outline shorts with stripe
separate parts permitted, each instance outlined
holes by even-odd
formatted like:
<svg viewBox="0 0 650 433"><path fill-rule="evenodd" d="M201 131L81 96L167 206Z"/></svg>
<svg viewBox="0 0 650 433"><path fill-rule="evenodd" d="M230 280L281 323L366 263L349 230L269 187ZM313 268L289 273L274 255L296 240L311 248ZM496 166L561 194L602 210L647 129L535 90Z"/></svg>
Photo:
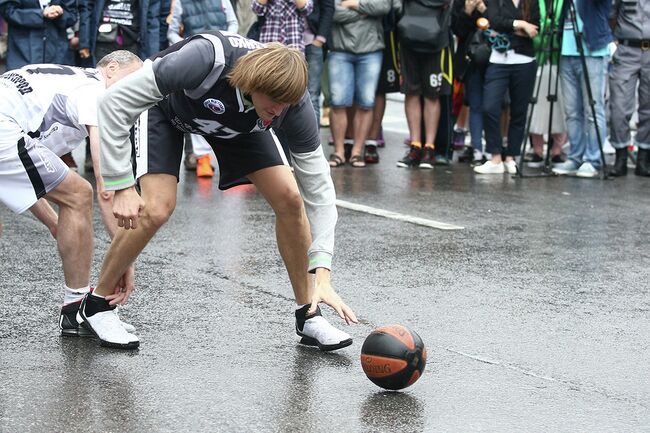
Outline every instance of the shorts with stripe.
<svg viewBox="0 0 650 433"><path fill-rule="evenodd" d="M446 48L434 53L423 53L410 50L400 44L400 50L401 72L403 79L401 92L405 94L410 95L419 95L434 99L444 95L451 95L453 76L451 49Z"/></svg>
<svg viewBox="0 0 650 433"><path fill-rule="evenodd" d="M35 204L37 200L56 188L65 178L69 170L65 163L55 154L36 139L30 137L12 120L0 117L0 201L17 213L22 213Z"/></svg>
<svg viewBox="0 0 650 433"><path fill-rule="evenodd" d="M226 139L210 136L203 136L212 148L218 161L219 169L219 188L223 190L242 184L251 183L245 176L264 168L280 165L288 165L287 156L274 132L271 130L238 135L232 138ZM172 125L167 116L159 106L154 106L141 115L135 128L134 139L136 170L136 180L146 174L161 173L173 175L178 179L183 152L183 133Z"/></svg>

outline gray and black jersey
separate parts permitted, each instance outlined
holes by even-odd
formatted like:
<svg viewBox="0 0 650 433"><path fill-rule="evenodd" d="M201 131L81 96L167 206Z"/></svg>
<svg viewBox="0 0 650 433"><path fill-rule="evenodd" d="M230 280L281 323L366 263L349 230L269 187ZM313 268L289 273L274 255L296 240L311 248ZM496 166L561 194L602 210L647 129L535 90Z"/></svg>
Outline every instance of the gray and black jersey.
<svg viewBox="0 0 650 433"><path fill-rule="evenodd" d="M269 122L259 118L249 97L229 84L227 77L239 58L263 45L236 34L215 31L196 35L176 44L147 60L142 68L110 87L99 103L98 110L102 151L102 172L107 190L120 190L134 185L136 178L151 172L178 175L178 165L182 156L182 132L188 132L204 136L213 149L219 162L220 188L225 189L247 181L245 175L266 167L287 163L286 154L290 157L311 225L313 242L310 251L310 269L321 267L330 268L336 219L335 195L328 164L321 149L316 118L307 91L299 103L284 110L281 115ZM135 154L138 167L134 176L131 161L131 147L129 129L140 115L140 122L136 125ZM276 131L282 135L282 145L277 138ZM283 80L291 77L277 77Z"/></svg>

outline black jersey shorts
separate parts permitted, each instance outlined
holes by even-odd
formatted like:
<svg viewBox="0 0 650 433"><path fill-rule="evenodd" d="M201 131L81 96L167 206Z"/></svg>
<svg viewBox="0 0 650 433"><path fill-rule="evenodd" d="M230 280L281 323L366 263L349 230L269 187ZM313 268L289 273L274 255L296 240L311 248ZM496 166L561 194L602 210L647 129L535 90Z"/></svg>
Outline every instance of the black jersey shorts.
<svg viewBox="0 0 650 433"><path fill-rule="evenodd" d="M247 179L247 175L264 168L280 165L288 165L287 155L273 130L238 135L229 139L207 136L203 136L213 149L219 165L219 188L223 190L239 185L252 183ZM141 115L135 128L134 137L135 159L135 172L136 180L148 173L161 173L173 175L178 179L183 153L183 132L172 125L168 117L157 104Z"/></svg>
<svg viewBox="0 0 650 433"><path fill-rule="evenodd" d="M434 99L440 96L451 94L453 77L452 57L450 49L446 48L434 53L421 53L410 50L401 45L400 50L401 72L403 79L401 91L405 94L410 95L419 95Z"/></svg>

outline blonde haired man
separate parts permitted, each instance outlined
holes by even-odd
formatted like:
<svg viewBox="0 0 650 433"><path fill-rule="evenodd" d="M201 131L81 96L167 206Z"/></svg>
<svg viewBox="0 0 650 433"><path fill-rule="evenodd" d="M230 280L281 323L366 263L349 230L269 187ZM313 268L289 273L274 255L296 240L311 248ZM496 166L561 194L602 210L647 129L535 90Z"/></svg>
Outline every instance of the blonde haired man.
<svg viewBox="0 0 650 433"><path fill-rule="evenodd" d="M140 252L175 209L179 166L182 155L182 135L186 132L203 135L213 148L219 161L220 188L225 189L244 183L253 183L275 211L278 246L292 284L296 301L296 331L305 344L316 345L323 350L335 350L353 343L349 335L333 327L321 315L317 303L324 302L334 308L347 323L357 322L355 314L331 287L330 273L337 216L333 183L320 143L316 119L307 91L307 68L302 54L297 50L277 44L264 45L228 32L209 32L193 36L160 53L140 71L111 89L99 104L102 172L107 190L116 190L113 211L121 228L105 257L96 291L85 298L79 313L105 345L128 349L138 348L139 341L121 327L112 311L116 304L125 303L133 288L127 286L122 293L114 294L112 289ZM136 138L136 174L132 171L129 127L139 117ZM284 133L295 172L295 178L290 169L285 153L274 132L276 128ZM141 189L141 197L134 189L137 178ZM311 286L310 272L315 274L315 284Z"/></svg>

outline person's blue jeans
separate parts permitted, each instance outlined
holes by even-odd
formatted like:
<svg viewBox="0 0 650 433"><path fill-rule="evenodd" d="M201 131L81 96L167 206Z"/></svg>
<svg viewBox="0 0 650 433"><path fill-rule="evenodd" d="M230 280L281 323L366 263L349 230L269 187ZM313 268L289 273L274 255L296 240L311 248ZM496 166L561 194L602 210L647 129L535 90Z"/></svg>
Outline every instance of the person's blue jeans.
<svg viewBox="0 0 650 433"><path fill-rule="evenodd" d="M484 70L470 66L467 71L465 86L465 92L468 105L470 109L469 114L469 128L472 146L479 151L483 151L482 139L483 129L483 96Z"/></svg>
<svg viewBox="0 0 650 433"><path fill-rule="evenodd" d="M510 115L508 127L508 145L504 156L516 156L520 154L523 141L528 107L534 88L537 63L533 61L525 64L500 64L490 63L486 70L483 94L483 119L486 138L486 152L493 154L500 154L502 150L502 137L500 127L500 121L502 105L507 90L510 96Z"/></svg>
<svg viewBox="0 0 650 433"><path fill-rule="evenodd" d="M570 148L568 158L578 165L584 162L589 162L596 168L601 167L601 156L592 113L586 88L581 60L579 56L562 56L560 62L560 74L564 108ZM604 102L605 86L607 74L608 57L585 57L591 90L595 103L596 119L599 129L601 138L604 142L607 132Z"/></svg>
<svg viewBox="0 0 650 433"><path fill-rule="evenodd" d="M308 67L308 90L310 94L310 98L315 112L317 121L320 121L320 104L321 82L321 75L323 67L324 58L323 57L323 48L310 44L305 47L305 55Z"/></svg>
<svg viewBox="0 0 650 433"><path fill-rule="evenodd" d="M382 64L383 51L378 51L361 54L357 54L346 52L337 52L333 51L328 54L328 67L331 98L331 106L335 108L351 107L355 102L359 108L369 110L373 108L375 103L375 95Z"/></svg>

